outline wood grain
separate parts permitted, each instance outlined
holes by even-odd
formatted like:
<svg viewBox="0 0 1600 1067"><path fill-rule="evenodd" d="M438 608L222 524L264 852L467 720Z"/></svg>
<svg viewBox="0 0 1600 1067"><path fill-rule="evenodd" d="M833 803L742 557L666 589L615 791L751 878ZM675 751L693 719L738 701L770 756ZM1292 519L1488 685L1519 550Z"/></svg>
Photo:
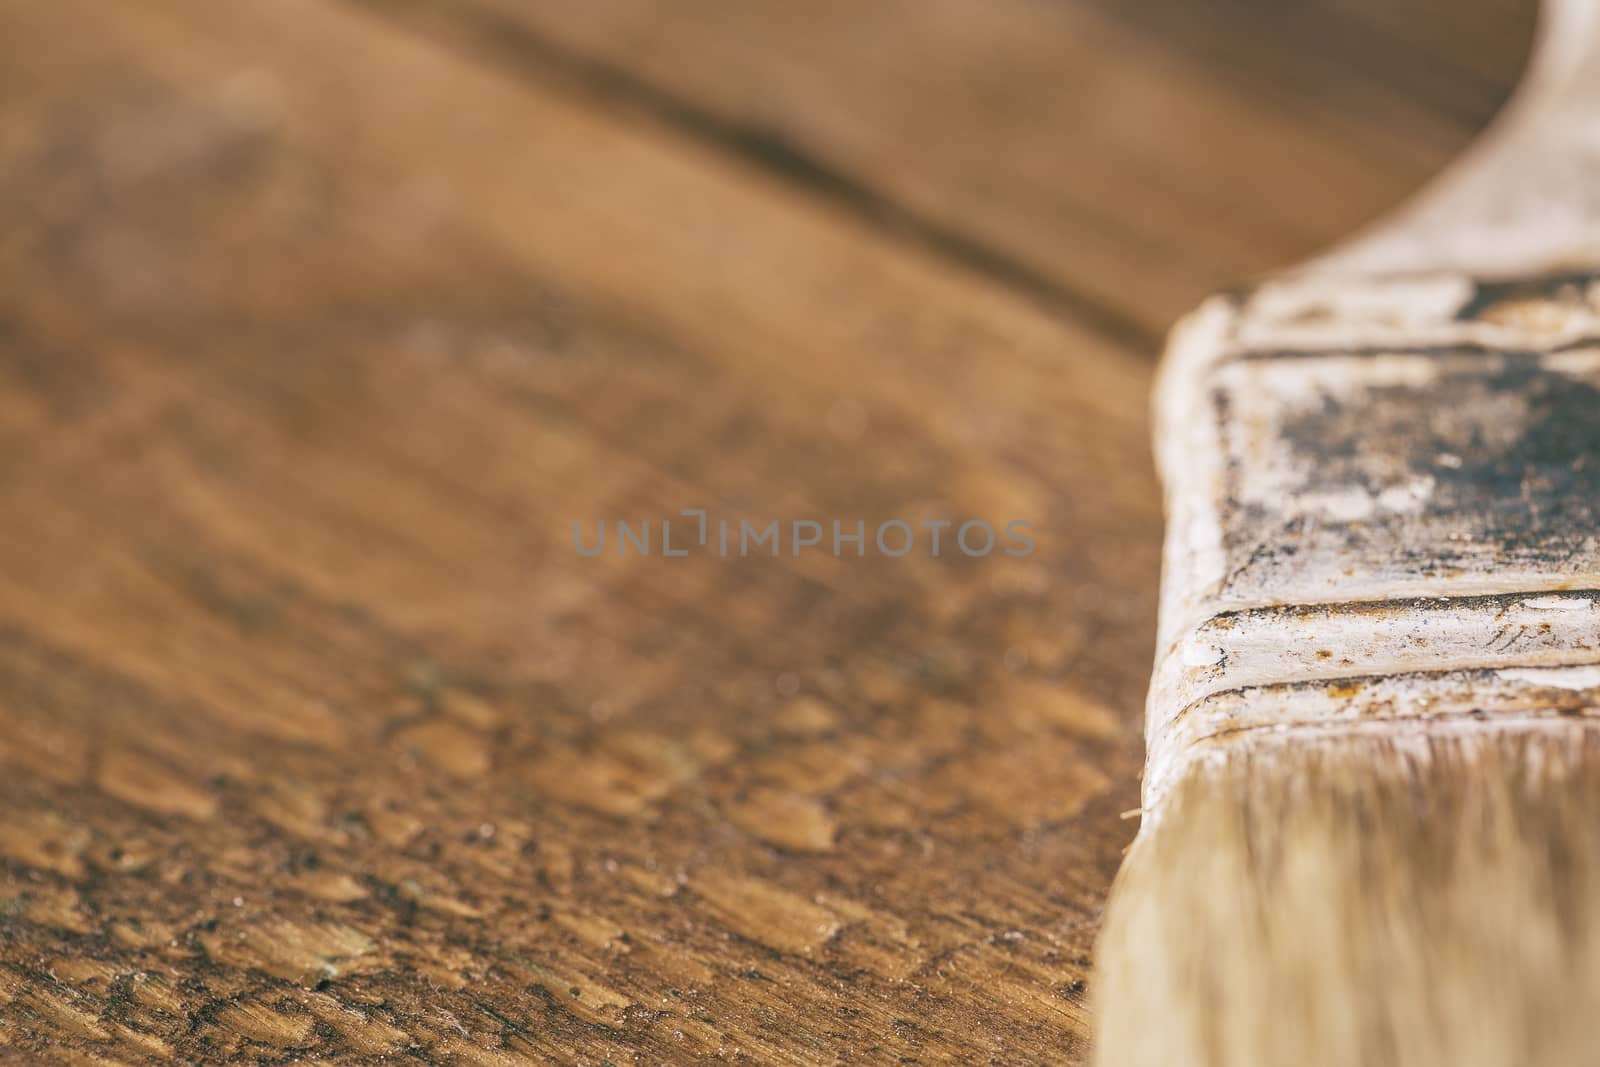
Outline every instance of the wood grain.
<svg viewBox="0 0 1600 1067"><path fill-rule="evenodd" d="M626 103L714 137L834 194L1135 346L1150 347L1173 320L1214 290L1304 257L1366 224L1420 184L1495 112L1528 49L1533 4L1412 2L1282 3L1266 0L1097 0L1067 4L1031 0L987 6L979 18L967 0L895 0L868 6L837 0L797 7L775 0L733 5L711 0L665 5L648 0L601 0L583 5L525 4L515 0L406 0L373 8L408 18L479 56L537 77L560 76L612 104Z"/></svg>
<svg viewBox="0 0 1600 1067"><path fill-rule="evenodd" d="M885 161L843 184L804 179L644 95L606 95L571 63L491 49L456 6L393 12L310 0L63 2L0 8L0 508L0 1059L87 1062L413 1059L445 1063L1082 1062L1090 943L1138 796L1139 709L1149 672L1160 517L1146 452L1149 339L1171 307L1214 274L1299 247L1400 194L1470 133L1471 122L1433 118L1433 139L1330 115L1327 134L1286 120L1171 41L1155 69L1133 62L1156 44L1095 6L998 5L972 49L1008 47L1015 92L1058 61L1099 94L1149 93L1148 112L1215 140L1211 176L1168 166L1170 181L1211 185L1276 144L1319 172L1296 216L1235 190L1226 219L1191 199L1137 200L1165 148L1157 130L1126 155L1058 169L1068 145L1024 158L1003 152L1052 115L926 96L972 157L932 157L912 188L900 124L873 79L803 98L807 121L854 110L861 150ZM578 557L572 523L668 517L697 506L734 519L1030 519L1038 548L1030 557ZM1045 195L1060 184L1107 230L1136 224L1192 250L1193 267L1169 273L1119 239L1045 255L1071 232ZM888 79L959 50L948 11L922 20L885 6L908 40L874 49ZM856 45L836 16L763 41L773 71L811 69L784 37L833 57ZM1034 48L1034 19L1066 20L1095 45L1053 58ZM1336 147L1343 137L1398 143L1393 156L1353 163ZM985 196L960 177L980 153L998 162ZM575 31L579 5L527 9ZM732 51L722 101L741 91ZM1126 115L1101 133L1134 136Z"/></svg>

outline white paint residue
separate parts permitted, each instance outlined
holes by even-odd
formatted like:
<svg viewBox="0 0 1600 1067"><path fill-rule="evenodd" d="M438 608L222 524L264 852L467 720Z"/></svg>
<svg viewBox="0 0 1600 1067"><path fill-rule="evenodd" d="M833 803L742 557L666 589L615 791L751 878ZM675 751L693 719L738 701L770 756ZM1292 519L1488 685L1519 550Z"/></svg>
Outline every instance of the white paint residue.
<svg viewBox="0 0 1600 1067"><path fill-rule="evenodd" d="M1547 354L1539 359L1542 366L1553 371L1575 377L1584 377L1600 371L1600 347L1594 346L1585 347Z"/></svg>
<svg viewBox="0 0 1600 1067"><path fill-rule="evenodd" d="M1183 642L1180 652L1181 662L1188 667L1202 667L1213 666L1222 662L1226 657L1225 650L1217 646L1197 640L1192 637Z"/></svg>
<svg viewBox="0 0 1600 1067"><path fill-rule="evenodd" d="M1525 682L1530 684L1576 691L1600 688L1600 666L1583 666L1585 667L1503 669L1497 673L1504 680Z"/></svg>
<svg viewBox="0 0 1600 1067"><path fill-rule="evenodd" d="M1332 492L1309 492L1302 494L1297 506L1305 513L1318 516L1336 522L1356 522L1370 518L1376 511L1378 501L1364 489L1359 486Z"/></svg>
<svg viewBox="0 0 1600 1067"><path fill-rule="evenodd" d="M1295 504L1298 511L1336 522L1358 522L1371 518L1380 511L1395 514L1408 515L1420 513L1434 493L1436 483L1433 478L1424 476L1387 487L1374 495L1358 484L1328 491L1301 493ZM1267 497L1274 503L1281 501L1282 485L1270 481L1271 494Z"/></svg>
<svg viewBox="0 0 1600 1067"><path fill-rule="evenodd" d="M1351 285L1316 278L1284 280L1265 284L1253 295L1246 325L1280 329L1298 325L1303 329L1315 322L1327 322L1327 330L1340 329L1347 330L1374 323L1395 327L1446 320L1473 295L1469 278L1459 275L1436 275L1414 278L1397 277L1385 280L1383 285ZM1308 309L1321 313L1307 323Z"/></svg>
<svg viewBox="0 0 1600 1067"><path fill-rule="evenodd" d="M1543 611L1575 611L1590 610L1594 607L1592 599L1580 597L1546 596L1521 601L1521 606L1530 610Z"/></svg>
<svg viewBox="0 0 1600 1067"><path fill-rule="evenodd" d="M1435 480L1430 477L1422 476L1383 490L1378 497L1379 504L1385 509L1391 512L1405 514L1414 514L1421 511L1434 492Z"/></svg>

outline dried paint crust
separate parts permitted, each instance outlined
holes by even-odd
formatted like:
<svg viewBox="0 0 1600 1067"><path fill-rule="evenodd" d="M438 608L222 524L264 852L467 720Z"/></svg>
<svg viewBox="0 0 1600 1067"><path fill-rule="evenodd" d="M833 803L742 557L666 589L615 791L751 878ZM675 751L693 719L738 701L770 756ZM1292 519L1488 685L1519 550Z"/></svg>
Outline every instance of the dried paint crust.
<svg viewBox="0 0 1600 1067"><path fill-rule="evenodd" d="M1600 690L1600 366L1600 274L1485 283L1457 273L1359 280L1294 278L1211 301L1174 334L1158 394L1158 445L1169 515L1160 646L1148 710L1147 809L1189 761L1272 730L1441 726L1447 721L1527 724L1593 713Z"/></svg>

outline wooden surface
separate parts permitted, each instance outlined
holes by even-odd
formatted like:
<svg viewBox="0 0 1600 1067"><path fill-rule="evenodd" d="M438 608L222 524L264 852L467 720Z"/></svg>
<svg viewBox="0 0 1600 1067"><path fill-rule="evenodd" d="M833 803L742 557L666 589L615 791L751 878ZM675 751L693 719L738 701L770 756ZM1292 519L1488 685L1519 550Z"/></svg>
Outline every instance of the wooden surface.
<svg viewBox="0 0 1600 1067"><path fill-rule="evenodd" d="M1208 290L1304 255L1398 201L1463 145L1513 83L1530 31L1526 4L1125 0L892 0L879 4L263 0L0 3L0 1032L0 1059L29 1062L415 1060L445 1063L1075 1063L1087 1056L1090 945L1138 798L1140 708L1151 660L1160 517L1146 443L1148 378L1161 329ZM1030 519L1038 549L1029 557L578 558L573 521L657 518L698 506L732 519Z"/></svg>

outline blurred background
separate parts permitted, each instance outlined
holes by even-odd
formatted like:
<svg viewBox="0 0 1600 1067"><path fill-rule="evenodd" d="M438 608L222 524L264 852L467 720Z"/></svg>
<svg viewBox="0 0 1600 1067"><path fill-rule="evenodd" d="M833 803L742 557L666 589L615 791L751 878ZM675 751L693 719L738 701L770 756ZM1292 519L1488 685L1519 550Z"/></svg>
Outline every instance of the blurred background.
<svg viewBox="0 0 1600 1067"><path fill-rule="evenodd" d="M243 1062L402 1056L443 1063L1065 1063L1088 1056L1093 935L1136 808L1162 524L1145 418L1150 377L1166 327L1206 295L1339 241L1419 188L1487 123L1516 81L1533 33L1532 3L1429 0L883 0L873 3L443 0L58 0L0 5L0 989L0 1055ZM684 535L687 510L735 523L1029 523L1031 553L781 551L778 556L577 551L572 532L622 520Z"/></svg>

